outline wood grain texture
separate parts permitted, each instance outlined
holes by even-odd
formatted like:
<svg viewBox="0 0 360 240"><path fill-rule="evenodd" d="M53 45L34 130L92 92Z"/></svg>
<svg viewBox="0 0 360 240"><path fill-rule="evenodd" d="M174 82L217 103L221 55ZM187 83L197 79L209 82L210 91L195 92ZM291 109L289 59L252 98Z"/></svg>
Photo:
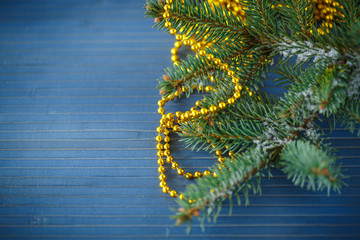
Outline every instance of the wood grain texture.
<svg viewBox="0 0 360 240"><path fill-rule="evenodd" d="M336 128L331 134L329 140L337 149L349 177L346 181L350 185L342 190L342 195L310 192L292 185L278 169L273 171L274 179L263 181L263 196L251 195L249 207L234 207L232 216L228 216L229 206L227 202L216 224L206 223L206 232L202 232L197 221L194 225L191 235L187 237L184 227L174 227L170 209L177 206L173 199L163 194L158 186L155 144L154 139L158 119L156 103L159 98L156 79L163 75L163 69L171 65L169 50L173 44L172 37L151 28L154 20L144 18L144 1L100 0L2 0L0 6L0 221L0 239L76 239L183 239L187 238L210 239L360 239L360 138L350 134L342 128ZM190 152L174 137L174 154L187 169L205 169L215 162L213 157L203 152ZM169 104L169 109L187 109L195 100L184 100ZM181 190L187 182L171 173L169 183ZM281 90L268 83L264 86L275 94L281 94Z"/></svg>

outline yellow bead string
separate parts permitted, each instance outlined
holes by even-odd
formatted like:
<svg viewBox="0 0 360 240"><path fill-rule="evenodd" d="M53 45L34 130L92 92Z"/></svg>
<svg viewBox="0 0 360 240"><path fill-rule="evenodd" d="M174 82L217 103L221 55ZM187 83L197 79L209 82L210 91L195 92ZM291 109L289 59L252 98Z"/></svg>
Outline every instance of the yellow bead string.
<svg viewBox="0 0 360 240"><path fill-rule="evenodd" d="M323 21L322 26L326 28L325 29L327 34L329 34L329 29L333 27L332 23L337 14L343 17L345 17L344 13L339 12L336 7L341 7L339 8L343 9L343 5L342 7L337 1L333 0L313 0L313 3L315 3L315 8L314 13L316 20L321 21ZM319 34L324 35L325 33L321 28L318 28L317 31Z"/></svg>
<svg viewBox="0 0 360 240"><path fill-rule="evenodd" d="M182 168L178 164L171 155L170 144L170 128L173 132L177 132L181 131L179 125L174 124L185 123L196 118L203 117L205 118L213 116L218 112L229 106L234 104L236 100L241 97L241 92L244 88L239 83L239 78L235 76L235 73L227 63L223 63L220 59L214 57L214 55L206 52L204 48L199 47L198 41L186 39L183 41L189 40L189 44L194 52L195 51L199 57L200 56L206 59L212 64L226 72L227 76L231 78L234 86L233 94L225 101L220 101L217 105L213 105L208 108L202 107L202 102L197 100L196 105L189 110L183 113L179 111L174 114L170 113L165 114L165 110L164 107L166 103L173 100L181 95L181 93L188 89L184 86L180 93L178 90L166 97L164 97L158 101L158 112L161 116L160 125L156 130L158 134L156 137L157 145L158 168L160 184L159 185L164 193L168 193L173 197L178 196L177 191L172 189L167 185L166 180L167 178L165 174L166 170L164 166L166 162L171 165L172 169L176 170L178 175L183 175L186 179L197 178L203 175L210 175L217 177L216 173L206 170L202 173L198 171L194 173L187 172ZM166 0L163 17L165 21L165 27L169 29L170 34L177 35L178 31L174 28L169 20L172 0ZM225 159L221 150L216 150L215 152L222 167L225 167L224 163ZM215 91L211 85L205 87L205 92ZM253 92L246 87L245 90L249 96L253 96ZM229 157L234 158L234 152L229 151ZM164 80L168 80L169 76L164 76ZM195 199L187 201L190 203L196 201ZM183 199L184 197L181 193L179 198ZM201 91L203 87L199 87L198 91ZM179 47L181 45L177 42Z"/></svg>
<svg viewBox="0 0 360 240"><path fill-rule="evenodd" d="M345 17L345 15L336 8L338 8L343 9L344 7L334 0L308 0L309 6L305 8L307 11L310 6L314 7L314 16L317 21L322 21L321 26L325 28L325 31L324 30L320 27L319 26L316 30L318 34L325 35L325 32L328 34L330 33L330 29L333 28L333 22L338 16ZM272 5L272 9L276 6L280 8L286 7L290 7L287 5L283 5L279 3L280 4L274 5ZM313 30L311 29L309 34L313 34Z"/></svg>

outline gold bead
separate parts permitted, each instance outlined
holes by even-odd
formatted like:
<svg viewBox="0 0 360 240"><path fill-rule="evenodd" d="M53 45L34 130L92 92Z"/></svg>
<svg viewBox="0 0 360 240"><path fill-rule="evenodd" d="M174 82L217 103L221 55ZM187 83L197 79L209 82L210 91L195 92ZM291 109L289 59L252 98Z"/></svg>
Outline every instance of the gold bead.
<svg viewBox="0 0 360 240"><path fill-rule="evenodd" d="M165 134L163 135L169 135L169 133L170 133L168 129L164 129L163 133Z"/></svg>
<svg viewBox="0 0 360 240"><path fill-rule="evenodd" d="M211 174L212 173L208 170L205 170L203 174L205 175L203 176L207 176Z"/></svg>
<svg viewBox="0 0 360 240"><path fill-rule="evenodd" d="M169 12L164 12L163 15L163 17L165 20L169 18L170 16Z"/></svg>
<svg viewBox="0 0 360 240"><path fill-rule="evenodd" d="M170 193L171 198L172 197L176 197L177 196L177 192L174 190L173 189Z"/></svg>
<svg viewBox="0 0 360 240"><path fill-rule="evenodd" d="M232 157L236 154L234 152L230 151L229 151L228 155L230 156L228 157Z"/></svg>
<svg viewBox="0 0 360 240"><path fill-rule="evenodd" d="M165 113L165 109L161 107L158 108L158 113L162 115L163 114Z"/></svg>
<svg viewBox="0 0 360 240"><path fill-rule="evenodd" d="M164 156L170 156L171 155L171 151L169 150L165 150L164 152Z"/></svg>
<svg viewBox="0 0 360 240"><path fill-rule="evenodd" d="M228 64L225 63L221 65L220 69L225 71L226 70L228 69Z"/></svg>
<svg viewBox="0 0 360 240"><path fill-rule="evenodd" d="M221 64L221 60L217 58L215 58L213 62L215 64L213 65L217 65Z"/></svg>
<svg viewBox="0 0 360 240"><path fill-rule="evenodd" d="M183 43L185 46L189 46L190 44L190 40L189 39L185 39L183 42Z"/></svg>
<svg viewBox="0 0 360 240"><path fill-rule="evenodd" d="M167 119L172 120L174 118L174 114L170 112L170 114L169 112L166 116Z"/></svg>
<svg viewBox="0 0 360 240"><path fill-rule="evenodd" d="M165 150L169 150L170 148L170 144L169 143L165 143L167 144L163 144L165 145L163 146Z"/></svg>
<svg viewBox="0 0 360 240"><path fill-rule="evenodd" d="M205 89L206 92L208 92L212 90L213 90L212 86L206 86Z"/></svg>
<svg viewBox="0 0 360 240"><path fill-rule="evenodd" d="M159 178L161 181L165 181L167 179L165 174L163 173L162 172L159 176Z"/></svg>
<svg viewBox="0 0 360 240"><path fill-rule="evenodd" d="M165 162L163 158L159 158L157 161L158 165L164 165Z"/></svg>
<svg viewBox="0 0 360 240"><path fill-rule="evenodd" d="M160 181L159 186L162 188L168 185L167 184L165 181L164 181Z"/></svg>
<svg viewBox="0 0 360 240"><path fill-rule="evenodd" d="M224 109L226 107L226 103L222 102L220 102L218 106L220 109Z"/></svg>
<svg viewBox="0 0 360 240"><path fill-rule="evenodd" d="M176 55L172 55L171 58L172 61L175 62L179 60L179 57Z"/></svg>
<svg viewBox="0 0 360 240"><path fill-rule="evenodd" d="M215 106L210 106L209 110L211 111L209 112L215 113L217 111L217 107Z"/></svg>
<svg viewBox="0 0 360 240"><path fill-rule="evenodd" d="M174 44L175 49L176 48L180 48L182 46L182 42L180 41L176 41Z"/></svg>
<svg viewBox="0 0 360 240"><path fill-rule="evenodd" d="M165 193L169 193L170 192L170 188L168 186L164 186L166 187L163 187L162 191Z"/></svg>
<svg viewBox="0 0 360 240"><path fill-rule="evenodd" d="M188 202L190 204L192 204L192 200L189 199Z"/></svg>
<svg viewBox="0 0 360 240"><path fill-rule="evenodd" d="M183 170L185 169L179 168L177 170L178 175L184 175L185 171Z"/></svg>
<svg viewBox="0 0 360 240"><path fill-rule="evenodd" d="M218 156L222 155L222 151L220 150L216 150L215 154Z"/></svg>
<svg viewBox="0 0 360 240"><path fill-rule="evenodd" d="M192 178L192 174L188 172L188 173L185 174L185 178L187 179L191 179Z"/></svg>
<svg viewBox="0 0 360 240"><path fill-rule="evenodd" d="M229 98L227 101L229 105L231 105L235 103L235 99L233 98Z"/></svg>
<svg viewBox="0 0 360 240"><path fill-rule="evenodd" d="M199 107L201 106L201 101L196 101L195 104L198 108Z"/></svg>
<svg viewBox="0 0 360 240"><path fill-rule="evenodd" d="M164 138L164 142L168 143L169 141L170 143L170 139L171 140L169 136L167 136ZM165 147L165 146L164 145L164 147Z"/></svg>
<svg viewBox="0 0 360 240"><path fill-rule="evenodd" d="M159 166L158 168L158 172L161 173L165 173L166 170L164 166Z"/></svg>
<svg viewBox="0 0 360 240"><path fill-rule="evenodd" d="M216 173L217 172L213 172L212 176L213 174L213 177L217 178L218 177Z"/></svg>
<svg viewBox="0 0 360 240"><path fill-rule="evenodd" d="M167 28L171 28L172 24L172 23L167 21L166 23L165 21L165 27Z"/></svg>
<svg viewBox="0 0 360 240"><path fill-rule="evenodd" d="M218 157L218 162L221 163L223 163L225 160L225 158L221 156Z"/></svg>
<svg viewBox="0 0 360 240"><path fill-rule="evenodd" d="M168 163L172 163L174 159L173 158L172 156L167 156L166 160Z"/></svg>
<svg viewBox="0 0 360 240"><path fill-rule="evenodd" d="M240 91L242 90L242 86L237 84L235 86L235 91L241 92Z"/></svg>
<svg viewBox="0 0 360 240"><path fill-rule="evenodd" d="M160 107L164 106L165 102L164 100L159 100L158 103L159 108Z"/></svg>
<svg viewBox="0 0 360 240"><path fill-rule="evenodd" d="M191 115L194 119L195 118L199 116L199 112L197 110L193 110L192 112L191 110Z"/></svg>
<svg viewBox="0 0 360 240"><path fill-rule="evenodd" d="M182 114L182 112L178 111L175 113L176 118L179 119Z"/></svg>
<svg viewBox="0 0 360 240"><path fill-rule="evenodd" d="M194 177L198 178L196 177L201 177L202 173L201 175L201 172L196 171L194 174Z"/></svg>
<svg viewBox="0 0 360 240"><path fill-rule="evenodd" d="M159 133L162 133L163 132L163 128L161 127L157 127L156 131Z"/></svg>
<svg viewBox="0 0 360 240"><path fill-rule="evenodd" d="M177 41L181 41L183 38L184 37L180 34L176 34L175 37L175 38Z"/></svg>
<svg viewBox="0 0 360 240"><path fill-rule="evenodd" d="M174 127L173 125L173 131L176 132L180 131L180 129L179 125L175 125Z"/></svg>
<svg viewBox="0 0 360 240"><path fill-rule="evenodd" d="M173 3L173 0L166 0L166 3L169 4Z"/></svg>
<svg viewBox="0 0 360 240"><path fill-rule="evenodd" d="M240 92L235 92L233 96L234 96L235 99L237 99L241 97L241 96Z"/></svg>
<svg viewBox="0 0 360 240"><path fill-rule="evenodd" d="M163 136L159 135L155 138L157 142L161 142L163 138L161 137Z"/></svg>
<svg viewBox="0 0 360 240"><path fill-rule="evenodd" d="M212 54L208 54L207 57L208 60L211 61L214 59L214 55Z"/></svg>
<svg viewBox="0 0 360 240"><path fill-rule="evenodd" d="M196 45L192 45L191 48L192 51L197 52L198 50L198 46Z"/></svg>
<svg viewBox="0 0 360 240"><path fill-rule="evenodd" d="M206 55L206 51L204 50L200 50L199 53L200 56L205 56Z"/></svg>
<svg viewBox="0 0 360 240"><path fill-rule="evenodd" d="M184 115L184 116L185 119L189 119L190 118L190 114L192 114L188 111L186 111Z"/></svg>
<svg viewBox="0 0 360 240"><path fill-rule="evenodd" d="M176 55L178 52L178 48L172 48L171 50L171 54L174 55Z"/></svg>
<svg viewBox="0 0 360 240"><path fill-rule="evenodd" d="M167 11L168 11L172 8L171 7L169 4L165 4L164 6L164 10Z"/></svg>
<svg viewBox="0 0 360 240"><path fill-rule="evenodd" d="M160 150L157 152L157 155L159 158L164 156L164 152Z"/></svg>
<svg viewBox="0 0 360 240"><path fill-rule="evenodd" d="M158 150L162 150L163 148L163 144L159 143L156 145L156 147Z"/></svg>
<svg viewBox="0 0 360 240"><path fill-rule="evenodd" d="M232 79L232 83L235 84L239 83L239 78L237 77L233 77Z"/></svg>
<svg viewBox="0 0 360 240"><path fill-rule="evenodd" d="M185 198L183 194L180 194L179 197L181 200L185 200L183 199Z"/></svg>
<svg viewBox="0 0 360 240"><path fill-rule="evenodd" d="M208 109L204 108L203 107L200 111L201 114L203 115L207 115L208 111Z"/></svg>
<svg viewBox="0 0 360 240"><path fill-rule="evenodd" d="M171 28L170 30L170 34L173 35L174 35L178 32L177 31L175 28Z"/></svg>
<svg viewBox="0 0 360 240"><path fill-rule="evenodd" d="M233 70L229 70L227 73L227 74L229 77L233 77L235 73Z"/></svg>
<svg viewBox="0 0 360 240"><path fill-rule="evenodd" d="M173 169L177 169L179 166L179 164L175 161L173 161L171 167Z"/></svg>

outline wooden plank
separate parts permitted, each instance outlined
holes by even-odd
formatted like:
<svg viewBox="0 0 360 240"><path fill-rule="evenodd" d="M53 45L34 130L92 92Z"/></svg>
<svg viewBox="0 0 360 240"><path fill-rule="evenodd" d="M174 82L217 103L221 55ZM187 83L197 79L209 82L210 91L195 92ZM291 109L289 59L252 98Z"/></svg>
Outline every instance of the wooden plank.
<svg viewBox="0 0 360 240"><path fill-rule="evenodd" d="M157 124L156 103L159 98L156 79L162 76L164 68L171 65L169 49L173 46L172 37L151 28L154 20L144 18L144 1L88 0L35 1L31 0L3 0L0 6L0 231L1 239L76 239L188 239L184 227L174 227L173 222L169 217L177 206L173 199L162 193L158 185L154 138ZM328 198L324 192L310 192L292 185L280 170L274 170L272 179L263 181L263 196L250 195L251 206L245 207L234 207L232 216L228 215L230 203L226 202L217 223L207 223L205 233L200 230L199 223L195 222L190 238L211 239L358 239L360 235L360 138L337 126L330 135L329 141L336 148L349 177L346 181L349 186L344 188L341 195L332 192ZM205 169L215 162L213 155L203 152L190 152L174 135L173 152L186 169ZM168 105L171 111L188 109L201 96L197 95L191 99L184 99ZM184 189L188 182L169 172L169 184L180 190ZM265 83L266 90L278 95L283 91L269 81ZM325 133L329 133L329 128L323 123Z"/></svg>

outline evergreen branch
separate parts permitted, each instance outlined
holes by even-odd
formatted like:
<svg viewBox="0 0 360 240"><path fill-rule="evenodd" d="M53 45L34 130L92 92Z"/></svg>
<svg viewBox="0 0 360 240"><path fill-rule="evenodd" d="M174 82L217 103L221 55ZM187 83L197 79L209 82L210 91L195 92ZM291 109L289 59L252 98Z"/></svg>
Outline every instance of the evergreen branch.
<svg viewBox="0 0 360 240"><path fill-rule="evenodd" d="M208 76L208 73L215 70L215 66L209 63L208 59L201 57L194 57L188 54L187 61L181 59L181 64L178 64L171 68L166 69L167 77L165 75L163 79L159 79L159 84L158 88L160 89L160 93L165 97L173 93L177 90L182 94L182 86L185 85L189 86L188 91L192 91L194 86L198 86L203 84L204 78Z"/></svg>
<svg viewBox="0 0 360 240"><path fill-rule="evenodd" d="M233 41L240 40L248 35L244 27L242 22L231 13L230 13L225 9L220 6L212 6L214 11L207 2L201 3L197 3L191 0L185 0L183 4L178 1L174 1L173 6L170 12L170 22L172 23L172 27L181 32L181 27L186 26L186 30L181 33L184 34L188 37L192 37L198 40L202 40L206 34L206 40L210 42L221 42L227 39L232 39ZM164 25L165 21L161 18L164 12L162 2L149 1L147 5L151 10L147 12L147 16L157 17L159 21L156 26L157 26L161 29L165 29Z"/></svg>
<svg viewBox="0 0 360 240"><path fill-rule="evenodd" d="M240 4L246 6L246 10L245 10L247 18L246 19L247 26L252 26L247 28L247 30L254 38L258 39L262 44L271 45L276 44L276 39L280 37L279 29L278 24L279 26L278 20L279 18L278 11L274 11L272 8L272 0L240 0Z"/></svg>
<svg viewBox="0 0 360 240"><path fill-rule="evenodd" d="M342 180L343 176L340 171L340 166L335 165L336 158L328 150L324 151L313 145L308 142L301 141L293 141L287 144L280 155L282 160L280 163L283 167L283 171L287 174L289 179L292 178L293 183L302 187L307 184L307 189L318 190L322 190L327 187L328 195L332 189L340 193L340 189L343 184Z"/></svg>
<svg viewBox="0 0 360 240"><path fill-rule="evenodd" d="M358 97L351 100L349 100L345 107L339 115L338 113L338 119L342 125L352 133L356 130L358 126L357 135L360 136L360 107L359 109L360 104L360 100Z"/></svg>
<svg viewBox="0 0 360 240"><path fill-rule="evenodd" d="M179 199L177 200L180 206L181 207L173 218L176 219L176 224L182 224L193 220L193 217L200 217L202 211L201 223L203 224L205 218L213 215L215 220L218 214L215 211L216 207L220 208L221 202L228 198L231 199L234 194L237 198L239 203L241 202L239 194L243 193L246 200L246 206L248 203L248 195L249 189L253 188L254 194L260 193L260 189L253 184L253 178L261 176L260 172L269 166L275 151L266 152L260 149L254 149L256 150L251 150L242 155L240 155L232 162L228 158L225 163L228 168L221 167L212 169L219 176L216 178L209 176L204 177L198 180L196 186L192 184L187 186L187 190L184 194L184 200ZM195 203L190 204L189 199L191 203L193 199L197 199Z"/></svg>
<svg viewBox="0 0 360 240"><path fill-rule="evenodd" d="M247 147L262 134L264 127L262 123L254 123L251 121L238 121L233 119L230 121L219 122L214 119L214 123L210 127L205 121L196 121L192 123L182 125L182 129L183 133L181 135L186 143L188 148L189 146L193 151L196 147L198 150L202 149L207 151L209 150L214 151L222 149L226 146L230 146L225 152L230 150L234 152L238 152L241 151ZM223 117L218 117L218 119L223 119ZM198 145L202 145L199 148Z"/></svg>
<svg viewBox="0 0 360 240"><path fill-rule="evenodd" d="M287 22L291 22L293 24L287 24L293 34L293 37L296 38L300 37L304 40L308 39L312 36L310 33L311 27L314 23L313 9L311 6L315 4L310 1L301 1L285 0L282 6L279 10L282 16L285 17Z"/></svg>

